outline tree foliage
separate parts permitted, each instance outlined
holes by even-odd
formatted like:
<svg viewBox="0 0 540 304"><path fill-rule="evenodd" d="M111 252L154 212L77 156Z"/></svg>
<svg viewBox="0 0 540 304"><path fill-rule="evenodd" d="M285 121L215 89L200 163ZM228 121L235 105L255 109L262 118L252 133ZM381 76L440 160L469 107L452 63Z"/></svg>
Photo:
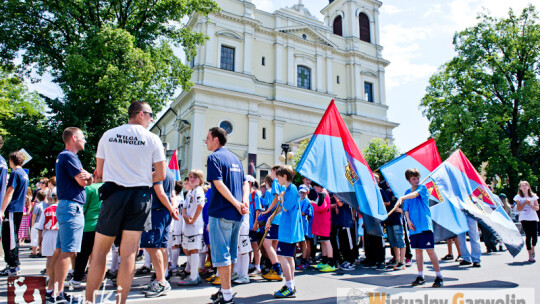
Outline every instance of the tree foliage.
<svg viewBox="0 0 540 304"><path fill-rule="evenodd" d="M32 1L5 0L0 3L0 63L11 66L18 54L23 59L17 70L28 77L50 73L63 92L63 97L45 100L51 112L49 124L56 140L66 126L76 126L84 130L88 138L87 152L80 155L84 165L90 165L99 139L104 131L125 122L128 104L133 100L147 101L156 113L171 99L178 88L189 89L192 70L173 53L174 46L183 48L188 61L195 55L197 46L203 43L207 37L182 26L182 19L195 13L204 15L219 10L214 0L137 0L123 1L117 0L95 1L82 0L62 1Z"/></svg>
<svg viewBox="0 0 540 304"><path fill-rule="evenodd" d="M479 17L480 21L477 25L455 34L453 42L457 55L444 65L431 78L421 105L424 114L430 121L430 130L444 158L460 147L477 168L484 162L488 163L486 170L488 177L492 178L497 175L506 181L512 192L516 190L520 179L527 179L533 184L538 183L540 152L538 144L539 137L540 97L540 27L538 15L531 4L518 16L511 10L506 18L498 19L485 14Z"/></svg>
<svg viewBox="0 0 540 304"><path fill-rule="evenodd" d="M34 158L24 167L33 172L38 172L46 167L54 166L54 155L51 154L53 142L49 140L51 135L48 131L47 121L43 113L45 106L44 102L36 92L29 92L27 87L21 79L4 69L0 68L0 135L3 135L4 143L1 153L6 156L13 151L17 151L23 148Z"/></svg>
<svg viewBox="0 0 540 304"><path fill-rule="evenodd" d="M389 144L387 140L385 140L378 138L373 138L369 143L362 153L365 159L372 170L375 170L386 163L394 159L399 156L399 151L397 147L393 144Z"/></svg>

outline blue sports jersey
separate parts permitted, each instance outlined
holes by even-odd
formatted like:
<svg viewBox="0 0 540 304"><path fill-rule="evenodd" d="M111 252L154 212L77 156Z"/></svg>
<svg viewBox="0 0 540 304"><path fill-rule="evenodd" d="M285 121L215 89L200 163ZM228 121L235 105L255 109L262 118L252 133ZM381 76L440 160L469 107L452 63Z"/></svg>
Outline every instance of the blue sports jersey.
<svg viewBox="0 0 540 304"><path fill-rule="evenodd" d="M251 231L256 220L256 211L262 209L261 199L262 193L258 190L251 193L250 196L249 201L250 199L249 208L249 228Z"/></svg>
<svg viewBox="0 0 540 304"><path fill-rule="evenodd" d="M314 213L313 207L311 203L307 197L302 200L301 200L300 204L301 212L305 214L302 217L302 222L305 236L310 238L314 237L313 236L311 232L311 227L313 219L313 211Z"/></svg>
<svg viewBox="0 0 540 304"><path fill-rule="evenodd" d="M403 212L408 211L409 213L409 218L415 227L415 231L409 229L410 235L418 234L424 231L433 231L432 221L431 216L431 212L429 208L429 195L427 189L425 185L419 185L415 191L420 195L413 199L408 199L403 202ZM404 195L411 193L411 189L408 189Z"/></svg>
<svg viewBox="0 0 540 304"><path fill-rule="evenodd" d="M0 155L0 202L4 202L3 201L5 194L7 182L7 177L8 165L4 158Z"/></svg>
<svg viewBox="0 0 540 304"><path fill-rule="evenodd" d="M292 183L285 189L283 207L281 214L279 226L278 239L281 242L293 244L304 240L304 232L301 218L301 214L299 198L297 187Z"/></svg>
<svg viewBox="0 0 540 304"><path fill-rule="evenodd" d="M29 180L27 175L23 168L17 168L11 172L7 185L7 187L11 187L14 189L12 198L5 211L5 213L12 212L23 212L25 204L26 197Z"/></svg>
<svg viewBox="0 0 540 304"><path fill-rule="evenodd" d="M174 190L174 175L171 170L167 168L166 171L166 175L165 180L154 183L154 185L159 184L161 184L167 197L170 199L172 195L172 191ZM166 208L157 196L155 191L153 187L152 186L151 192L152 190L152 209L162 208Z"/></svg>
<svg viewBox="0 0 540 304"><path fill-rule="evenodd" d="M277 179L274 179L272 185L271 193L269 201L270 205L274 199L276 194L279 196L284 190L284 187L282 186L278 183ZM278 225L280 224L281 212L278 212L274 218L273 219L272 224ZM275 208L269 213L271 214L274 212ZM276 207L279 203L279 201L277 205L276 203Z"/></svg>
<svg viewBox="0 0 540 304"><path fill-rule="evenodd" d="M221 147L213 152L207 159L207 180L211 182L217 180L221 180L235 198L242 203L243 185L245 179L243 167L237 156L224 147ZM216 218L220 218L237 221L241 221L242 216L234 206L222 196L220 192L216 190L211 192L208 211L209 216Z"/></svg>
<svg viewBox="0 0 540 304"><path fill-rule="evenodd" d="M57 194L59 200L68 200L77 202L81 204L84 204L86 200L86 193L83 187L80 186L74 177L79 174L84 170L82 165L77 155L71 151L65 150L58 155L56 163Z"/></svg>

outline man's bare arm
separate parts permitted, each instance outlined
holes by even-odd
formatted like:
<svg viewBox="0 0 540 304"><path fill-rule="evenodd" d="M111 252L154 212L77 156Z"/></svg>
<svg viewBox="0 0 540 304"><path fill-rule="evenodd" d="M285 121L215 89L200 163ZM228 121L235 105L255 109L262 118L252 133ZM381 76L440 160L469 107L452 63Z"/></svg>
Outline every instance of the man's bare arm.
<svg viewBox="0 0 540 304"><path fill-rule="evenodd" d="M153 183L159 182L165 180L166 172L166 166L165 161L160 161L162 162L157 162L153 164L154 170L152 177L153 179Z"/></svg>

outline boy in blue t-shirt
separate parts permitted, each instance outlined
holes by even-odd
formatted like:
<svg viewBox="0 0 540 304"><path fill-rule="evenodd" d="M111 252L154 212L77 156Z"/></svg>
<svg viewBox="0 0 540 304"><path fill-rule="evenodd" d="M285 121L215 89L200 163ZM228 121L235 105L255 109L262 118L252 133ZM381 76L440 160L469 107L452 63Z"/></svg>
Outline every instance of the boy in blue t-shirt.
<svg viewBox="0 0 540 304"><path fill-rule="evenodd" d="M314 237L311 233L311 227L313 215L313 208L307 196L309 189L306 185L299 185L300 204L301 216L302 224L304 232L305 240L299 243L301 250L302 254L301 263L295 267L299 270L309 269L309 260L311 251L310 240Z"/></svg>
<svg viewBox="0 0 540 304"><path fill-rule="evenodd" d="M407 190L404 196L400 197L395 205L400 206L403 201L403 210L409 226L411 247L415 249L416 255L417 267L419 275L416 280L412 282L412 286L423 285L425 281L423 274L423 250L426 250L429 257L436 272L436 278L433 287L443 287L443 280L439 265L438 258L434 250L434 238L431 214L429 207L429 195L426 186L420 184L420 171L415 168L406 170L405 176L411 185L411 189Z"/></svg>
<svg viewBox="0 0 540 304"><path fill-rule="evenodd" d="M295 263L294 259L296 251L296 243L300 242L304 240L304 234L303 227L301 223L301 214L298 191L296 186L292 184L292 180L294 173L293 169L289 166L281 166L276 172L279 184L286 189L280 195L280 199L283 201L282 206L282 215L280 219L280 228L278 236L278 245L277 252L283 271L287 283L279 290L274 293L274 297L279 298L286 298L295 297L296 291L294 284L294 279Z"/></svg>
<svg viewBox="0 0 540 304"><path fill-rule="evenodd" d="M261 277L268 280L282 281L282 270L276 252L278 243L279 227L281 215L281 207L277 207L280 200L280 196L284 189L278 182L276 175L276 171L282 167L281 165L276 165L272 167L271 176L273 180L270 191L270 199L272 200L267 210L261 213L263 215L268 214L271 216L277 208L277 212L273 218L269 218L266 225L267 235L263 242L264 248L272 264L272 270Z"/></svg>

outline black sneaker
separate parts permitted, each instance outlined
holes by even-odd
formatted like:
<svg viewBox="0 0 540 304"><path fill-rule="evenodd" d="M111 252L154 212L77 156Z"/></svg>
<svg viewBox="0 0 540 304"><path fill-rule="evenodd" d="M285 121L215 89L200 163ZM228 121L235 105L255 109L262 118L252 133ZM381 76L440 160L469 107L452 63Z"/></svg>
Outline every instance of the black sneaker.
<svg viewBox="0 0 540 304"><path fill-rule="evenodd" d="M143 265L143 266L137 269L136 270L135 275L145 275L151 272L151 268L147 267Z"/></svg>
<svg viewBox="0 0 540 304"><path fill-rule="evenodd" d="M459 264L459 265L466 266L470 265L473 263L465 260L462 260Z"/></svg>
<svg viewBox="0 0 540 304"><path fill-rule="evenodd" d="M410 284L413 286L417 286L425 284L425 279L423 277L419 276L418 276L415 281Z"/></svg>
<svg viewBox="0 0 540 304"><path fill-rule="evenodd" d="M432 287L439 288L437 287L442 287L444 285L444 281L442 277L436 277L436 278L432 286Z"/></svg>
<svg viewBox="0 0 540 304"><path fill-rule="evenodd" d="M216 293L211 295L210 299L213 301L217 300L218 298L223 297L223 296L220 288Z"/></svg>
<svg viewBox="0 0 540 304"><path fill-rule="evenodd" d="M482 267L481 266L480 262L473 262L472 267L478 268Z"/></svg>
<svg viewBox="0 0 540 304"><path fill-rule="evenodd" d="M453 255L449 254L448 254L442 258L440 259L444 261L450 260L453 260L454 259Z"/></svg>
<svg viewBox="0 0 540 304"><path fill-rule="evenodd" d="M382 262L378 263L377 263L375 268L377 269L375 270L384 270L386 267L384 263Z"/></svg>

